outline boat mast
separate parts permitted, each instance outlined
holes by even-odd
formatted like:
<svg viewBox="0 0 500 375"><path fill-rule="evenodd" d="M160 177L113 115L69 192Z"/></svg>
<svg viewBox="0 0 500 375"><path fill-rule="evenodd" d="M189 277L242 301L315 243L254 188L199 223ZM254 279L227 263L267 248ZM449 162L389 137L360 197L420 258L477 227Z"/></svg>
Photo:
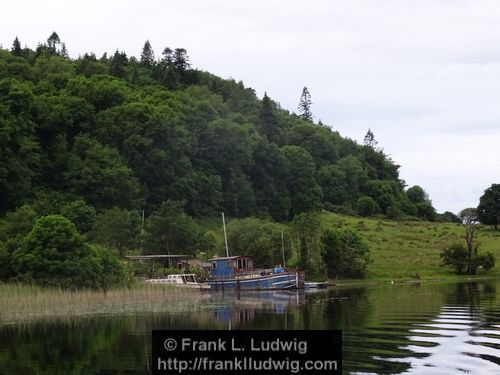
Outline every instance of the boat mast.
<svg viewBox="0 0 500 375"><path fill-rule="evenodd" d="M228 243L227 238L226 228L225 223L225 219L224 212L222 212L223 229L224 233L225 244L226 252L226 256L229 257Z"/></svg>
<svg viewBox="0 0 500 375"><path fill-rule="evenodd" d="M285 262L285 255L284 240L283 229L281 232L281 238L282 250L283 264L283 268L285 268L286 267Z"/></svg>

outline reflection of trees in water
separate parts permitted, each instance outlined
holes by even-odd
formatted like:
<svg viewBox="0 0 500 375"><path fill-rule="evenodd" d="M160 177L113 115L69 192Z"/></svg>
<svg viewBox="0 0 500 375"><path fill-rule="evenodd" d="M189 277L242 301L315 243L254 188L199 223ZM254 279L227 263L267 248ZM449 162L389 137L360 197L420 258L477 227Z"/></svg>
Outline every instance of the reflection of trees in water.
<svg viewBox="0 0 500 375"><path fill-rule="evenodd" d="M496 284L492 281L483 281L479 282L473 282L459 283L455 284L455 289L450 291L447 295L446 303L449 305L468 305L472 316L477 313L479 308L486 303L490 305L495 301L497 295L496 292ZM484 300L487 296L488 301Z"/></svg>
<svg viewBox="0 0 500 375"><path fill-rule="evenodd" d="M329 319L326 319L327 329L342 329L347 331L365 326L371 312L371 305L367 297L366 288L360 288L344 289L337 288L331 290L328 294L328 300L325 305L324 314Z"/></svg>
<svg viewBox="0 0 500 375"><path fill-rule="evenodd" d="M467 306L469 317L476 322L471 332L474 333L475 330L483 328L492 324L498 324L499 311L500 307L497 300L497 291L496 282L487 280L487 281L460 283L455 285L455 291L447 295L446 306Z"/></svg>
<svg viewBox="0 0 500 375"><path fill-rule="evenodd" d="M126 334L129 324L125 319L81 319L77 322L44 322L23 326L3 327L0 331L0 372L22 374L91 373L90 369L101 368L115 368L118 363L125 369L132 366L132 360L140 355L144 359L144 342L138 342L136 337L133 343ZM109 353L103 357L102 353ZM144 366L140 369L144 371Z"/></svg>
<svg viewBox="0 0 500 375"><path fill-rule="evenodd" d="M69 319L65 320L57 319L51 321L47 320L36 323L11 326L0 326L0 374L35 374L78 373L87 374L96 373L96 369L106 370L112 373L131 373L144 374L148 370L151 351L151 330L156 329L193 329L197 330L210 329L245 328L253 329L260 325L270 328L282 329L285 316L290 308L294 308L304 301L304 297L293 294L263 294L257 295L217 295L206 304L202 303L196 308L177 313L157 313L123 316L116 316Z"/></svg>
<svg viewBox="0 0 500 375"><path fill-rule="evenodd" d="M411 367L410 358L421 358L429 355L429 347L424 346L423 352L417 353L414 347L422 344L418 329L427 327L442 317L445 306L460 306L467 317L480 322L479 331L499 322L500 311L496 297L496 282L478 282L458 284L386 287L338 288L312 294L296 293L266 293L214 294L202 302L177 313L167 313L163 312L124 316L82 318L64 321L47 321L26 325L0 326L0 373L11 374L96 373L95 369L107 370L111 373L132 373L143 374L148 367L151 353L151 330L158 329L343 329L343 350L344 368L351 372L359 371L377 373L394 374L406 371ZM478 331L473 327L472 336ZM431 347L440 344L431 342Z"/></svg>

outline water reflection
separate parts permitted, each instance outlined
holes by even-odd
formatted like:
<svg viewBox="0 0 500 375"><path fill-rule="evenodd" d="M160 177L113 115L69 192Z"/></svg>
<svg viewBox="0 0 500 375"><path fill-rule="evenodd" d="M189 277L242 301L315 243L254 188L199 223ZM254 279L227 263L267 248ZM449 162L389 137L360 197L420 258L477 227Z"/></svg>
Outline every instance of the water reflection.
<svg viewBox="0 0 500 375"><path fill-rule="evenodd" d="M289 310L306 302L304 291L247 291L231 292L213 293L211 297L214 304L214 316L217 322L227 323L227 329L234 329L243 328L251 324L257 317L257 312L270 314L277 321L282 320L281 329L288 329L287 325L288 321L287 315Z"/></svg>
<svg viewBox="0 0 500 375"><path fill-rule="evenodd" d="M335 288L311 294L291 292L231 292L209 294L183 310L172 312L154 310L137 313L61 319L57 318L22 324L0 325L0 374L140 374L149 373L151 349L151 329L343 329L343 364L345 373L364 374L495 374L500 373L500 302L497 298L497 282L478 282L454 284L391 285L349 288Z"/></svg>
<svg viewBox="0 0 500 375"><path fill-rule="evenodd" d="M408 320L401 318L384 324L384 329L397 328L385 337L387 345L384 349L377 345L376 353L372 356L374 371L358 371L358 373L425 374L496 374L500 373L500 332L497 319L500 312L500 308L495 304L496 298L496 285L489 283L463 283L444 290L445 301L438 314L433 317L423 315L423 321L418 321L418 316L413 316ZM398 346L391 348L391 344L399 342ZM377 335L379 340L382 336L379 331ZM404 331L408 328L408 334ZM380 331L380 327L375 330Z"/></svg>

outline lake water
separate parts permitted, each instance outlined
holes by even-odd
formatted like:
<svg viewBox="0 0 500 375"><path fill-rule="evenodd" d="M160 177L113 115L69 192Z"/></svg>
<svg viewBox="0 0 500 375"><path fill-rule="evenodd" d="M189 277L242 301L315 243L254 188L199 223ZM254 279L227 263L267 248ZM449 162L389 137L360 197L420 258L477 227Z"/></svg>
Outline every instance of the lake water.
<svg viewBox="0 0 500 375"><path fill-rule="evenodd" d="M481 281L464 283L433 283L380 285L346 288L335 288L313 293L278 292L229 294L215 293L203 295L195 308L175 313L148 313L129 315L114 315L59 319L46 319L36 322L0 325L0 374L143 374L149 372L151 351L151 329L341 329L343 333L343 367L346 374L500 374L500 281Z"/></svg>

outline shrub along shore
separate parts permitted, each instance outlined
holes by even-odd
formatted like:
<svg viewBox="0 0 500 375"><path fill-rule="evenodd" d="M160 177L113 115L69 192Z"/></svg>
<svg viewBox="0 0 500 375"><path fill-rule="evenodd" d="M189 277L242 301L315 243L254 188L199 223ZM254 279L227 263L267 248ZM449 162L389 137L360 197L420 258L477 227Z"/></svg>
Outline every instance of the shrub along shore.
<svg viewBox="0 0 500 375"><path fill-rule="evenodd" d="M327 213L322 215L322 225L326 227L347 227L352 228L359 232L368 243L371 249L370 253L372 261L367 265L366 280L397 280L406 279L410 280L427 279L463 279L469 277L468 275L457 276L453 269L449 267L443 267L440 255L445 248L455 243L464 245L464 225L456 223L444 223L421 221L396 221L373 218L359 218ZM500 231L495 231L492 227L484 226L479 226L477 233L476 243L479 247L480 252L491 252L500 260ZM486 276L500 276L500 268L497 264L493 269L488 272ZM479 269L478 276L485 276Z"/></svg>

